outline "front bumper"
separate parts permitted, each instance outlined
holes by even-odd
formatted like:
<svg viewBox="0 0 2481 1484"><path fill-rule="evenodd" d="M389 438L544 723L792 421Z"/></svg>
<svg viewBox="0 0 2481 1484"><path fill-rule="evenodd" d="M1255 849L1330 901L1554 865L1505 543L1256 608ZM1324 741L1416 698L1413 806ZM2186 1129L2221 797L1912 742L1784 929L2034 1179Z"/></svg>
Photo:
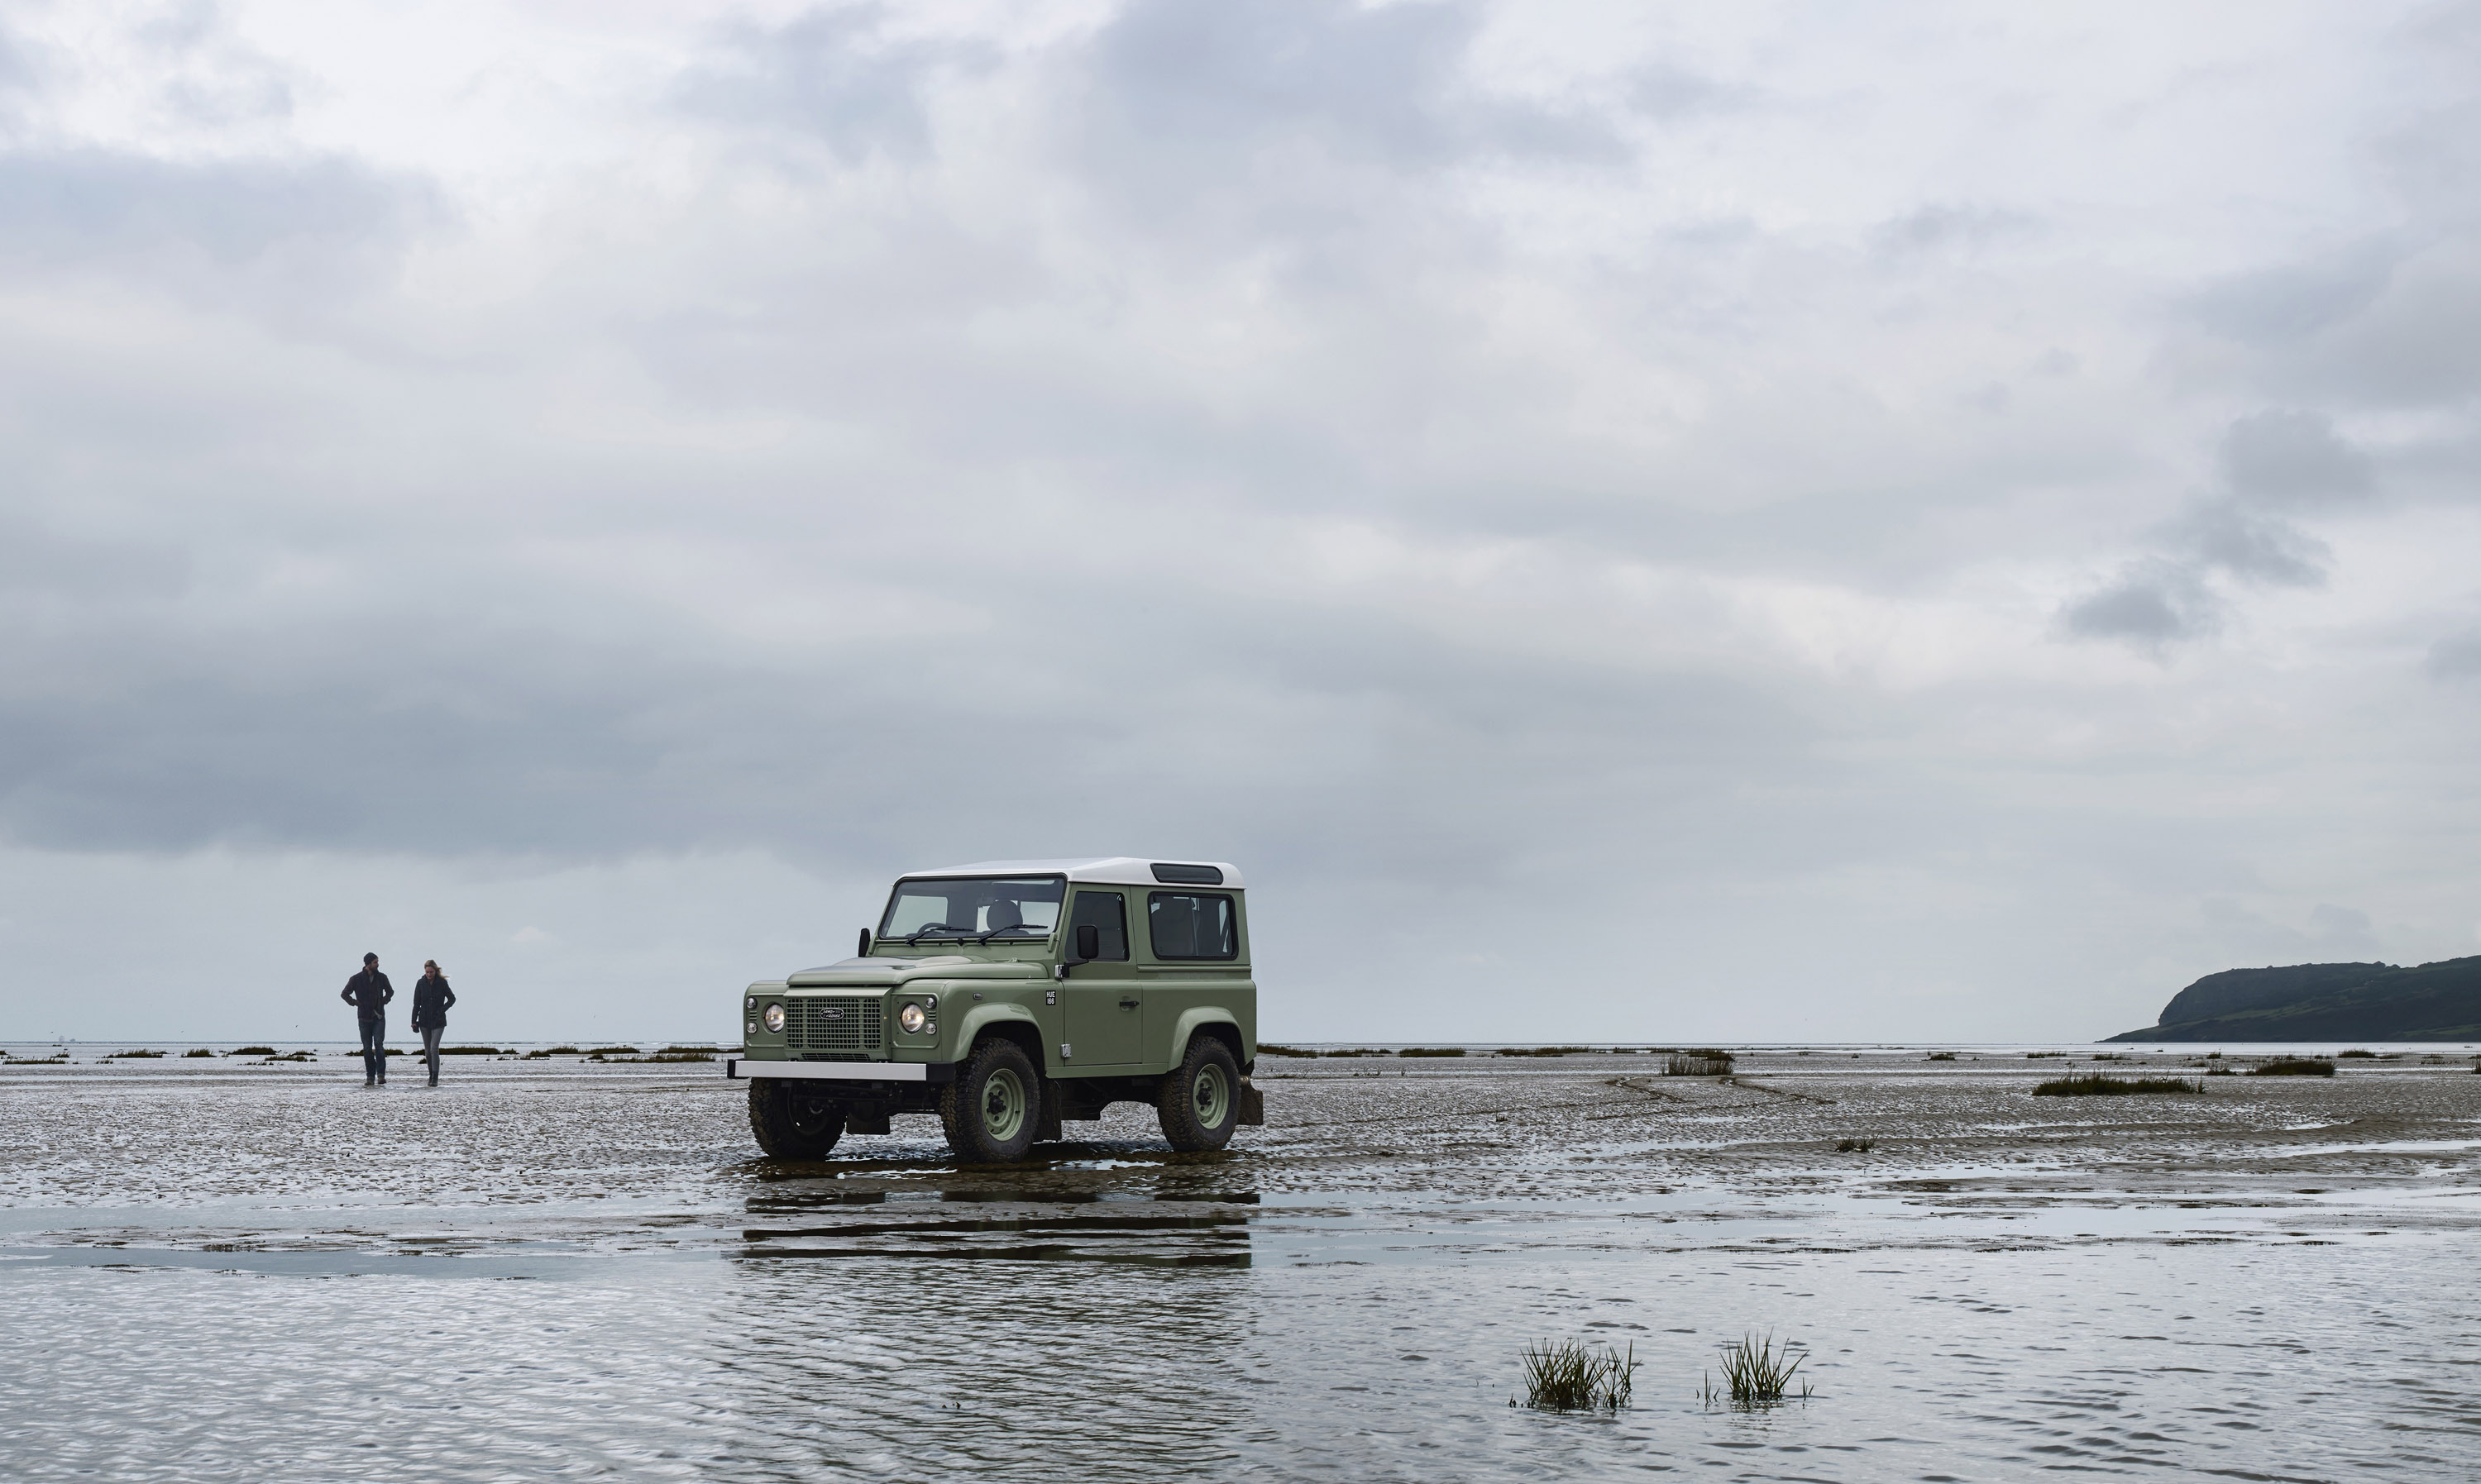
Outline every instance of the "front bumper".
<svg viewBox="0 0 2481 1484"><path fill-rule="evenodd" d="M820 1062L754 1059L745 1057L726 1057L723 1064L725 1078L737 1080L767 1079L810 1079L854 1081L945 1083L954 1080L954 1064L877 1061L870 1062Z"/></svg>

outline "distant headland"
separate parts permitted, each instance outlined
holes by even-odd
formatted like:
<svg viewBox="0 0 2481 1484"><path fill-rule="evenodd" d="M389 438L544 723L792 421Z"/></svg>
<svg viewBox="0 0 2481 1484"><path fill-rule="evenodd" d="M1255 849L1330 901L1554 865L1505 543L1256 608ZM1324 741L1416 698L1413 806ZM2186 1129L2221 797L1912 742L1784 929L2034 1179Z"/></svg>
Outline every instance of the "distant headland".
<svg viewBox="0 0 2481 1484"><path fill-rule="evenodd" d="M2177 994L2165 1007L2156 1026L2109 1037L2116 1042L2386 1040L2390 1041L2481 1041L2481 954L2407 968L2378 963L2321 964L2231 970L2203 976Z"/></svg>

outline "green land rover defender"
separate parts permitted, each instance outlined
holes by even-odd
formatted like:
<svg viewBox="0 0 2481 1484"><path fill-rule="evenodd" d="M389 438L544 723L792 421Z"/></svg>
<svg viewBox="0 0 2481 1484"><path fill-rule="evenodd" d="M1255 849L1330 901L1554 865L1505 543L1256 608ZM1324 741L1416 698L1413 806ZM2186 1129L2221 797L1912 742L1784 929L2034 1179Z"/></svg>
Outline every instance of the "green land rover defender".
<svg viewBox="0 0 2481 1484"><path fill-rule="evenodd" d="M726 1076L748 1080L749 1121L760 1148L772 1159L822 1159L846 1133L888 1133L891 1115L935 1112L957 1158L971 1164L1019 1160L1036 1139L1058 1140L1062 1120L1097 1120L1111 1102L1150 1103L1171 1146L1184 1152L1221 1149L1238 1124L1262 1124L1262 1098L1250 1081L1256 1051L1256 1004L1242 881L1230 864L1109 859L991 862L905 874L896 882L877 928L861 932L858 956L745 990L743 1054L726 1061Z"/></svg>

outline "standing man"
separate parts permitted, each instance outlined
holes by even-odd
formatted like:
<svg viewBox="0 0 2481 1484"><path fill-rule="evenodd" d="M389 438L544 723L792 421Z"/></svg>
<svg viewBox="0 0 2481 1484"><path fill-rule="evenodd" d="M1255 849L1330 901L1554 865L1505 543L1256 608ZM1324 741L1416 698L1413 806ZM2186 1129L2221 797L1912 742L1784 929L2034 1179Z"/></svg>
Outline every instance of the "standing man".
<svg viewBox="0 0 2481 1484"><path fill-rule="evenodd" d="M356 1007L366 1076L366 1086L385 1084L384 1006L394 998L393 986L379 969L377 953L365 953L362 971L348 981L340 998Z"/></svg>
<svg viewBox="0 0 2481 1484"><path fill-rule="evenodd" d="M429 1085L436 1087L439 1076L439 1047L445 1025L445 1011L456 1002L456 997L434 960L426 960L424 976L418 980L413 995L411 1026L421 1034L429 1075Z"/></svg>

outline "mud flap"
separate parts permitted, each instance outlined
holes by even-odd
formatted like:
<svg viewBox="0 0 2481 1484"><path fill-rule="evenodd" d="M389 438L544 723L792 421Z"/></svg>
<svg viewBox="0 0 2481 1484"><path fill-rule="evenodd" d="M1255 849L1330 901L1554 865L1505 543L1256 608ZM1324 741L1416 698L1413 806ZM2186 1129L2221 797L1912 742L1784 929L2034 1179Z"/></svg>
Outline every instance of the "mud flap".
<svg viewBox="0 0 2481 1484"><path fill-rule="evenodd" d="M1057 1080L1044 1077L1040 1081L1040 1105L1036 1120L1035 1142L1057 1142L1062 1139L1061 1123L1062 1089Z"/></svg>
<svg viewBox="0 0 2481 1484"><path fill-rule="evenodd" d="M1241 1126L1263 1126L1265 1122L1263 1093L1246 1078L1242 1078L1240 1082L1236 1123Z"/></svg>
<svg viewBox="0 0 2481 1484"><path fill-rule="evenodd" d="M884 1107L868 1111L848 1108L844 1132L854 1134L886 1134L890 1133L889 1116Z"/></svg>

